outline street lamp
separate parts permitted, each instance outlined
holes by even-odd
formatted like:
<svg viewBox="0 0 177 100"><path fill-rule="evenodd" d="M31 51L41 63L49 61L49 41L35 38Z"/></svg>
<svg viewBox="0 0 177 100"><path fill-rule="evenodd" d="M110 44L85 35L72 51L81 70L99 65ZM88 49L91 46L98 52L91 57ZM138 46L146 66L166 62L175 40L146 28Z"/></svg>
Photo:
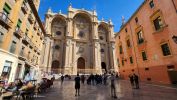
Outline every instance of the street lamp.
<svg viewBox="0 0 177 100"><path fill-rule="evenodd" d="M175 43L177 44L177 36L173 36L172 38Z"/></svg>

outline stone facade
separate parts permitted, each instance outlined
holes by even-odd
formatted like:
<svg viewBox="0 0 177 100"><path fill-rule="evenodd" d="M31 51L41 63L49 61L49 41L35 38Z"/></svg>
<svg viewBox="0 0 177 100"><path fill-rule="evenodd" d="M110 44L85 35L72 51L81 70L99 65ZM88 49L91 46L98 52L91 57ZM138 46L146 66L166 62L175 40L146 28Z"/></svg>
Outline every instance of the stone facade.
<svg viewBox="0 0 177 100"><path fill-rule="evenodd" d="M45 53L44 61L42 65L44 70L48 72L60 73L76 75L78 72L88 74L92 73L96 73L101 74L106 71L118 71L117 68L115 60L115 55L114 51L115 47L113 25L111 21L111 20L107 22L103 21L104 20L100 21L97 19L97 13L94 11L89 11L82 9L78 9L72 8L71 4L68 8L68 13L67 15L60 13L62 12L57 13L53 13L50 8L46 14L45 26L47 34L45 41Z"/></svg>

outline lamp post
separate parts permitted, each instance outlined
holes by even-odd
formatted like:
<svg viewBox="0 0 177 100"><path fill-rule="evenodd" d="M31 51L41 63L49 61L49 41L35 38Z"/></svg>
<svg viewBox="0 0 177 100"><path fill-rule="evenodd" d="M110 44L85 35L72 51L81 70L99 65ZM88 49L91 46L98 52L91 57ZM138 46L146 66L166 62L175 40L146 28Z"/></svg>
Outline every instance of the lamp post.
<svg viewBox="0 0 177 100"><path fill-rule="evenodd" d="M175 43L177 44L177 36L174 35L172 38Z"/></svg>

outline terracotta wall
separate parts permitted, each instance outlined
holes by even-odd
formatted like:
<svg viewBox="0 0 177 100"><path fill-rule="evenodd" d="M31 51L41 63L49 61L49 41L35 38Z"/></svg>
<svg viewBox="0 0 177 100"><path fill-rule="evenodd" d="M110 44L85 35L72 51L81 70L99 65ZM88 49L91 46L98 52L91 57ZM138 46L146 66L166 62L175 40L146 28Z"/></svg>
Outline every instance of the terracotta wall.
<svg viewBox="0 0 177 100"><path fill-rule="evenodd" d="M172 70L177 70L177 46L172 39L172 36L175 35L177 36L177 14L173 3L172 0L153 0L155 5L152 9L149 5L150 0L146 0L142 5L126 24L125 24L117 34L116 39L116 53L118 60L119 58L119 62L120 68L119 66L120 73L123 78L128 79L128 75L131 73L137 73L140 77L142 81L150 82L155 83L170 84L170 78L168 74L168 70L167 66L171 66L172 65L176 67ZM160 15L163 21L163 28L157 31L154 28L153 21L153 17ZM164 43L168 43L171 53L172 54L168 56L164 56L162 52L161 45ZM144 41L142 44L138 44L137 41L137 32L142 29ZM145 51L147 56L147 60L143 62L141 52ZM119 54L119 46L122 45L123 47L123 54ZM126 40L130 39L131 46L129 49L127 46ZM129 57L132 56L133 58L133 64L130 64ZM125 65L124 66L121 64L123 58ZM135 20L136 16L138 18L138 22L137 24ZM149 70L145 70L145 68L149 68Z"/></svg>

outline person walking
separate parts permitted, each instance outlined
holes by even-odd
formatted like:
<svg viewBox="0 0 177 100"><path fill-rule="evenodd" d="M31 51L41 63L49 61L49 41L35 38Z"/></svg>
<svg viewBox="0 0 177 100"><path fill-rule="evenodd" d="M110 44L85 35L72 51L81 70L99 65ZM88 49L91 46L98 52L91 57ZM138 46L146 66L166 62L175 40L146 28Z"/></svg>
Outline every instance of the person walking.
<svg viewBox="0 0 177 100"><path fill-rule="evenodd" d="M84 73L81 77L82 84L86 83L85 82L85 77Z"/></svg>
<svg viewBox="0 0 177 100"><path fill-rule="evenodd" d="M61 85L62 85L64 80L64 76L62 74L61 79Z"/></svg>
<svg viewBox="0 0 177 100"><path fill-rule="evenodd" d="M79 92L80 90L80 78L78 73L77 76L75 78L75 87L76 93L75 91L75 96L80 96Z"/></svg>
<svg viewBox="0 0 177 100"><path fill-rule="evenodd" d="M111 95L113 98L117 98L116 93L115 81L115 77L113 73L112 73L110 78L111 80Z"/></svg>
<svg viewBox="0 0 177 100"><path fill-rule="evenodd" d="M107 85L107 76L106 72L103 76L103 81L104 85Z"/></svg>
<svg viewBox="0 0 177 100"><path fill-rule="evenodd" d="M137 89L139 89L139 79L138 75L134 74L133 76L135 83L136 90Z"/></svg>
<svg viewBox="0 0 177 100"><path fill-rule="evenodd" d="M129 76L129 77L132 88L134 88L134 77L131 73Z"/></svg>

